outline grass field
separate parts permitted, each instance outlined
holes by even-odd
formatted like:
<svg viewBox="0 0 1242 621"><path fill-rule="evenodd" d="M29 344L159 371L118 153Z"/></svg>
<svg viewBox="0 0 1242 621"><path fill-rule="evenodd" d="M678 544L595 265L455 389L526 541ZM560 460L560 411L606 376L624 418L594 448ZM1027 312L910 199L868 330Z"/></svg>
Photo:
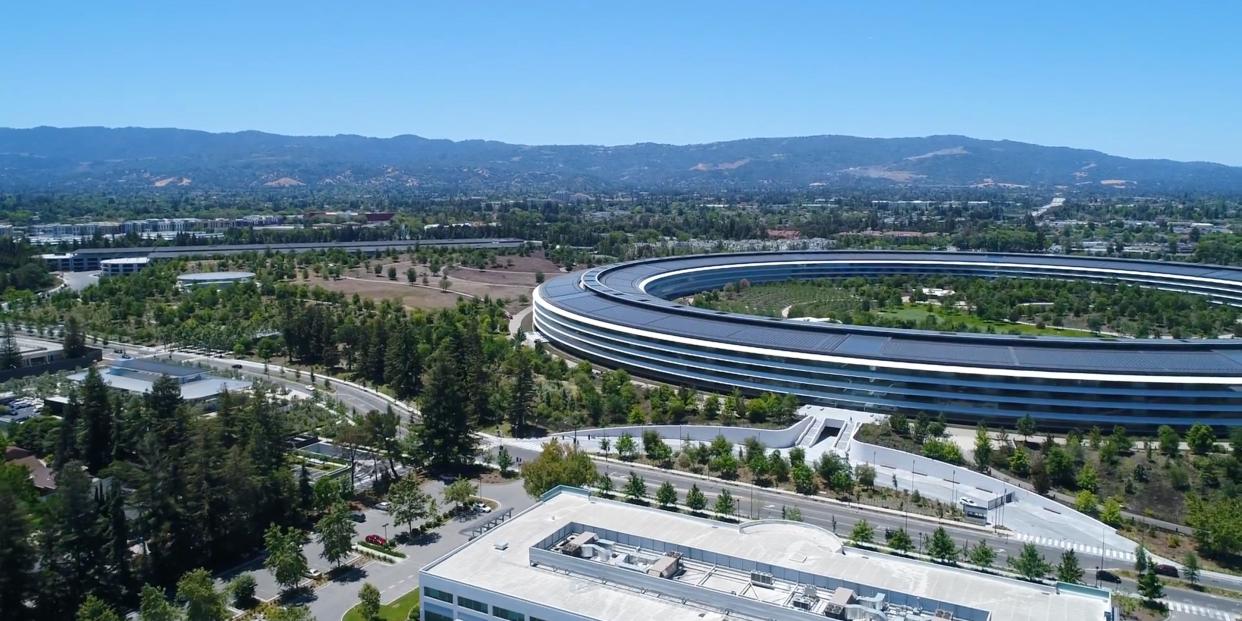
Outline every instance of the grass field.
<svg viewBox="0 0 1242 621"><path fill-rule="evenodd" d="M990 327L994 332L1003 334L1014 332L1024 335L1076 337L1088 337L1093 336L1091 332L1046 326L1042 328L1033 325L985 320L966 313L923 304L911 304L898 309L874 311L877 317L887 317L903 321L922 322L929 316L935 316L940 323L963 323L967 330L987 333Z"/></svg>
<svg viewBox="0 0 1242 621"><path fill-rule="evenodd" d="M406 621L411 618L411 613L417 611L419 602L419 590L416 589L381 607L379 618L385 621ZM356 606L344 614L343 621L365 621Z"/></svg>
<svg viewBox="0 0 1242 621"><path fill-rule="evenodd" d="M707 305L712 308L732 312L780 318L783 309L790 308L788 317L810 317L840 320L852 314L867 313L876 325L887 325L896 322L908 322L921 329L928 317L935 317L941 330L1042 336L1085 337L1094 336L1091 332L1050 326L1040 327L1027 324L985 320L963 311L926 303L911 303L864 311L863 302L858 295L847 289L820 282L791 281L750 286L739 292L724 295Z"/></svg>

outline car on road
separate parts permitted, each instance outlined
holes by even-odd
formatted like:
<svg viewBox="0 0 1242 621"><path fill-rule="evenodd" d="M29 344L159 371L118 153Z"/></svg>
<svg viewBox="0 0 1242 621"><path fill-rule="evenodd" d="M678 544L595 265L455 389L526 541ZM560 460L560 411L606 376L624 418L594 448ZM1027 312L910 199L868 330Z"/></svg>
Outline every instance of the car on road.
<svg viewBox="0 0 1242 621"><path fill-rule="evenodd" d="M244 367L240 364L238 363L234 363L236 364L231 365L233 369L241 369Z"/></svg>
<svg viewBox="0 0 1242 621"><path fill-rule="evenodd" d="M381 546L386 546L388 542L385 538L379 535L375 534L371 534L366 536L364 540L368 543L372 545Z"/></svg>
<svg viewBox="0 0 1242 621"><path fill-rule="evenodd" d="M1157 574L1169 577L1178 578L1179 576L1179 571L1175 566L1167 564L1156 564L1153 571Z"/></svg>
<svg viewBox="0 0 1242 621"><path fill-rule="evenodd" d="M1121 584L1121 578L1116 574L1107 570L1100 569L1096 571L1096 579L1100 581L1108 582L1117 584Z"/></svg>
<svg viewBox="0 0 1242 621"><path fill-rule="evenodd" d="M121 356L122 360L123 359L129 360L127 359L132 359L132 357L130 354L124 353Z"/></svg>
<svg viewBox="0 0 1242 621"><path fill-rule="evenodd" d="M313 580L317 580L323 576L323 572L319 570L314 568L307 569L306 576Z"/></svg>
<svg viewBox="0 0 1242 621"><path fill-rule="evenodd" d="M310 384L303 386L309 391L313 392L316 390L316 386L312 384Z"/></svg>

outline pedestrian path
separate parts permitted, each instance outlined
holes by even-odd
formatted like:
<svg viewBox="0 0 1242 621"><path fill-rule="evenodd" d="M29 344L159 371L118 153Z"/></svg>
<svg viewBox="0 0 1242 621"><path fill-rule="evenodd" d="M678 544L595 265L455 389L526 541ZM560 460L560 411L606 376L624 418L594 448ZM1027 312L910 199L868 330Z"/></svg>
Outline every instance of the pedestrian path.
<svg viewBox="0 0 1242 621"><path fill-rule="evenodd" d="M1180 602L1166 602L1171 612L1178 612L1190 615L1223 621L1230 621L1235 618L1229 613L1222 611Z"/></svg>
<svg viewBox="0 0 1242 621"><path fill-rule="evenodd" d="M1028 542L1047 547L1055 547L1067 550L1071 549L1085 558L1080 561L1085 565L1090 558L1102 556L1109 559L1131 562L1135 562L1135 555L1131 552L1109 549L1105 550L1098 546L1093 546L1061 540L1049 537L1028 535L1023 533L1016 533L1013 538L1019 541Z"/></svg>

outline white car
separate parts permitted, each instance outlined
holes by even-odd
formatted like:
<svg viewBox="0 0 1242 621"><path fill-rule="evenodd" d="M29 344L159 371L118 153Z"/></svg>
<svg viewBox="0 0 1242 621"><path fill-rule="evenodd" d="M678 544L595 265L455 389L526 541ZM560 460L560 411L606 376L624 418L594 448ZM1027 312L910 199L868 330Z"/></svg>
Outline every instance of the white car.
<svg viewBox="0 0 1242 621"><path fill-rule="evenodd" d="M485 503L480 502L475 504L475 508L478 512L485 513L489 513L493 510L491 506Z"/></svg>

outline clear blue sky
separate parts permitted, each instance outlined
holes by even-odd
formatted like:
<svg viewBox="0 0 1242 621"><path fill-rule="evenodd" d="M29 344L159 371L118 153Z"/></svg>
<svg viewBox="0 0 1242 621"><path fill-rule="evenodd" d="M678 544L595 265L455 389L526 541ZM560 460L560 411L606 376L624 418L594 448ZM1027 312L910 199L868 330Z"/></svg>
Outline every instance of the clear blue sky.
<svg viewBox="0 0 1242 621"><path fill-rule="evenodd" d="M483 138L525 143L703 142L747 137L828 134L911 136L946 133L1092 148L1127 156L1209 160L1242 165L1242 3L1236 2L843 2L687 2L521 1L471 2L130 2L93 0L78 2L13 1L0 8L0 126L79 125L178 127L222 131L252 129L293 134L418 135L458 139Z"/></svg>

